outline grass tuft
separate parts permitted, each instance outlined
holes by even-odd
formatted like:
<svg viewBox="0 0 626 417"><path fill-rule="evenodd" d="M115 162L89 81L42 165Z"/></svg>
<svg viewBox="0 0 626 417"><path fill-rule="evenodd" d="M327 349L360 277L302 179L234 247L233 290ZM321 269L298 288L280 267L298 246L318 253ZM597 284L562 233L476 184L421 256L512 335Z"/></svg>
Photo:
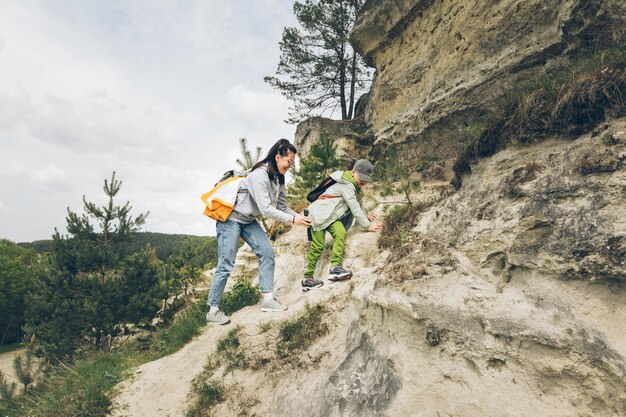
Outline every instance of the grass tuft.
<svg viewBox="0 0 626 417"><path fill-rule="evenodd" d="M276 344L276 350L278 358L284 358L289 356L295 352L306 350L314 341L328 333L329 328L327 323L323 320L324 316L327 312L327 308L322 305L311 306L307 305L303 313L295 318L281 323L279 327L278 340Z"/></svg>
<svg viewBox="0 0 626 417"><path fill-rule="evenodd" d="M415 234L412 229L416 224L418 217L418 212L416 208L409 205L400 205L392 208L385 217L382 229L378 241L379 248L396 250L413 241Z"/></svg>
<svg viewBox="0 0 626 417"><path fill-rule="evenodd" d="M551 134L564 134L570 137L576 137L592 130L609 116L618 117L626 115L626 47L620 46L599 51L588 57L582 58L541 74L509 91L504 97L497 113L490 114L467 128L466 135L467 144L465 150L458 157L453 167L455 174L453 185L458 189L461 185L463 175L471 172L470 164L478 158L491 155L504 145L512 140L527 143L539 140Z"/></svg>
<svg viewBox="0 0 626 417"><path fill-rule="evenodd" d="M193 383L192 391L196 394L196 399L193 405L186 411L186 416L191 417L202 417L209 416L211 411L212 407L224 400L226 393L226 388L222 382L211 378L205 379L201 378L197 378Z"/></svg>
<svg viewBox="0 0 626 417"><path fill-rule="evenodd" d="M245 354L244 349L240 342L239 335L241 328L237 326L237 328L230 330L228 334L218 342L217 349L217 356L224 365L224 375L237 369L244 369L248 367L248 361Z"/></svg>
<svg viewBox="0 0 626 417"><path fill-rule="evenodd" d="M122 378L128 368L124 355L119 353L98 353L78 361L73 365L62 364L51 373L46 380L30 389L28 394L15 398L12 404L6 403L0 406L3 416L20 416L25 415L31 417L68 416L106 416L112 411L112 404L111 397L115 386Z"/></svg>

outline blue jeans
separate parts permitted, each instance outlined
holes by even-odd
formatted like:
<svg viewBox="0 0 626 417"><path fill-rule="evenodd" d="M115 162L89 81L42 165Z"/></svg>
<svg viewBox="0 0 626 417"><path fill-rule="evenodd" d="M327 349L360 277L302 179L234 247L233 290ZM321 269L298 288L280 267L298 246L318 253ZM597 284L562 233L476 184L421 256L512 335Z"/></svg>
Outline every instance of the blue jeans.
<svg viewBox="0 0 626 417"><path fill-rule="evenodd" d="M248 224L239 223L228 219L224 222L217 221L218 263L212 281L207 303L211 306L216 306L220 304L227 280L234 267L236 255L238 250L240 235L253 250L259 259L259 278L260 292L265 293L273 292L275 260L273 248L267 235L256 220Z"/></svg>

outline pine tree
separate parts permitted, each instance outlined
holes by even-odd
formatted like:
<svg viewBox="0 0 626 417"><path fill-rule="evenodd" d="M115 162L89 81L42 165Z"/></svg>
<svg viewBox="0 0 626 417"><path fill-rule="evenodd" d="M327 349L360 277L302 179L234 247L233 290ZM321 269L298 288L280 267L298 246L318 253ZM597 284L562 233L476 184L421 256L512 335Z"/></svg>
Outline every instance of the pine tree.
<svg viewBox="0 0 626 417"><path fill-rule="evenodd" d="M183 251L181 254L171 257L171 261L177 270L177 279L181 287L183 296L186 297L190 289L201 275L201 269L193 263L197 255L192 245L188 242L187 242Z"/></svg>
<svg viewBox="0 0 626 417"><path fill-rule="evenodd" d="M23 386L23 394L27 393L30 386L34 383L41 372L41 362L38 363L35 357L35 335L33 335L29 343L27 344L24 355L20 354L16 355L14 359L13 365L16 377Z"/></svg>
<svg viewBox="0 0 626 417"><path fill-rule="evenodd" d="M85 263L80 266L90 271L97 270L103 283L108 273L118 262L116 251L116 244L128 240L131 233L137 232L144 223L149 212L141 214L134 218L130 214L131 207L129 201L123 206L115 206L114 199L121 187L122 182L115 179L115 172L113 172L110 183L105 179L103 189L109 201L105 206L99 207L94 203L87 201L84 195L83 200L85 213L80 216L68 208L67 225L67 231L74 238L84 243L85 255L81 260ZM100 229L96 233L90 219L95 220Z"/></svg>
<svg viewBox="0 0 626 417"><path fill-rule="evenodd" d="M130 327L147 327L158 310L165 290L161 283L164 273L162 262L157 259L154 249L147 248L123 258L122 244L144 223L148 213L132 216L129 202L122 206L115 205L115 198L122 186L113 173L110 182L105 180L103 189L108 203L100 207L83 197L84 213L80 215L68 209L67 224L68 236L63 236L55 230L50 260L39 270L39 278L29 297L27 313L28 317L26 329L31 333L37 334L43 347L48 355L59 356L70 355L88 339L96 348L110 347L115 337L128 332Z"/></svg>
<svg viewBox="0 0 626 417"><path fill-rule="evenodd" d="M293 103L288 122L298 122L318 110L323 114L327 109L333 111L339 106L342 120L352 120L356 93L360 90L364 90L369 80L369 73L363 61L349 43L349 34L355 22L357 13L363 4L363 0L308 0L294 3L294 12L301 28L285 27L280 44L281 55L276 76L268 76L263 79L278 90Z"/></svg>
<svg viewBox="0 0 626 417"><path fill-rule="evenodd" d="M412 175L415 171L415 165L414 161L407 160L407 156L402 156L395 147L390 147L385 152L382 159L377 163L376 170L380 175L377 182L383 196L393 194L398 188L405 195L407 205L411 208L415 208L416 204L411 198L411 194L420 188L420 181L412 179Z"/></svg>
<svg viewBox="0 0 626 417"><path fill-rule="evenodd" d="M256 147L255 155L253 158L251 152L248 148L248 143L246 138L242 137L239 141L240 141L240 148L242 157L236 160L236 162L244 171L252 169L253 167L260 159L262 150L261 147Z"/></svg>

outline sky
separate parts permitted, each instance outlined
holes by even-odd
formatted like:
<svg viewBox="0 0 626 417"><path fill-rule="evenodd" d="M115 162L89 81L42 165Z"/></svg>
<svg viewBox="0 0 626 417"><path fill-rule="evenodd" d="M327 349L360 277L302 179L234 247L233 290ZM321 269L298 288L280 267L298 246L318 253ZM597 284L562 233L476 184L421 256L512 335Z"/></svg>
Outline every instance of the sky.
<svg viewBox="0 0 626 417"><path fill-rule="evenodd" d="M1 0L0 5L0 237L20 242L51 238L55 228L65 235L67 208L82 213L82 197L102 205L107 199L101 187L114 170L123 183L116 202L122 204L129 200L134 214L150 212L142 231L215 236L215 222L202 215L200 195L209 190L223 172L235 167L240 137L246 137L251 147L261 146L265 153L278 138L294 139L295 125L286 124L289 104L277 91L263 81L263 76L275 74L280 54L278 45L284 26L296 26L292 0Z"/></svg>

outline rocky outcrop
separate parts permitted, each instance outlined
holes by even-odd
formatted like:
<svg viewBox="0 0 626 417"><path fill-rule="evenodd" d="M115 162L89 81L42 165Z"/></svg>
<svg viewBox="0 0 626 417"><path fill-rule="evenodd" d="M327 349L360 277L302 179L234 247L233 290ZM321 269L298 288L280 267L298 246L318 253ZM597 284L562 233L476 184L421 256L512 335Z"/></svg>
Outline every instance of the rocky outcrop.
<svg viewBox="0 0 626 417"><path fill-rule="evenodd" d="M510 147L498 153L486 163L481 162L474 168L482 172L468 178L467 190L462 189L431 217L424 217L417 229L423 236L441 237L445 236L466 254L489 266L506 281L517 275L539 274L567 280L574 279L621 285L626 284L626 225L622 220L626 204L624 166L626 155L626 124L624 118L605 125L603 130L588 134L574 141L556 139L529 147Z"/></svg>
<svg viewBox="0 0 626 417"><path fill-rule="evenodd" d="M561 60L613 43L623 43L626 24L626 4L619 0L555 0L547 2L540 0L466 1L401 0L397 1L367 1L351 34L351 40L370 65L377 69L365 118L377 143L408 143L414 153L444 158L456 156L463 145L465 128L498 103L499 97L511 87Z"/></svg>
<svg viewBox="0 0 626 417"><path fill-rule="evenodd" d="M367 157L370 152L373 139L368 133L362 116L351 120L335 120L322 117L312 117L298 124L295 134L294 142L300 156L304 158L308 156L312 145L319 142L321 135L329 135L332 139L336 147L336 154L338 158L348 161Z"/></svg>
<svg viewBox="0 0 626 417"><path fill-rule="evenodd" d="M548 415L552 416L587 415L613 416L626 414L626 336L620 325L626 318L625 224L622 219L626 208L624 161L626 157L626 118L609 123L601 130L574 140L555 138L530 146L512 146L478 163L460 191L423 212L408 244L391 252L384 278L379 279L368 300L403 317L407 314L417 320L411 333L418 340L404 353L428 369L415 367L413 391L421 393L408 401L424 415L500 416ZM381 340L390 339L393 325L388 319L380 326ZM496 404L507 404L507 409L499 409ZM425 273L415 274L418 265Z"/></svg>

